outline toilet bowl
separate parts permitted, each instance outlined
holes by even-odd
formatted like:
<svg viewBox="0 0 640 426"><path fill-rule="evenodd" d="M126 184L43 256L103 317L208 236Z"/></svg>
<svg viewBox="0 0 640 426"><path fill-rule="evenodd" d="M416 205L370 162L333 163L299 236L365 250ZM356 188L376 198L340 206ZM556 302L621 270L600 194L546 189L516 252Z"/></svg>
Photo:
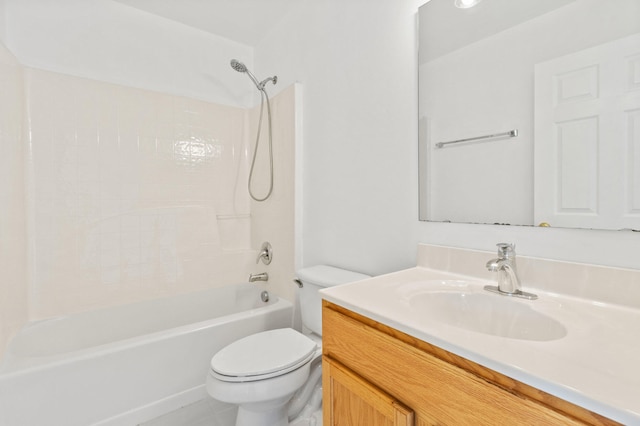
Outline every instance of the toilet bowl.
<svg viewBox="0 0 640 426"><path fill-rule="evenodd" d="M324 265L299 270L301 314L303 324L311 333L306 335L291 328L271 330L251 335L232 343L221 350L213 356L206 382L207 392L217 400L238 405L238 413L235 426L284 426L289 424L290 402L293 396L301 393L300 398L295 398L296 411L300 411L301 406L312 393L313 389L306 389L315 383L308 383L311 365L314 364L314 372L310 375L315 382L319 381L321 371L319 363L321 356L321 297L317 292L322 288L359 280L370 276Z"/></svg>
<svg viewBox="0 0 640 426"><path fill-rule="evenodd" d="M288 402L296 391L305 384L309 376L309 368L312 360L320 355L316 343L304 335L290 328L267 331L248 336L233 343L223 349L212 358L207 384L207 391L214 398L225 402L239 405L236 425L271 426L288 425Z"/></svg>

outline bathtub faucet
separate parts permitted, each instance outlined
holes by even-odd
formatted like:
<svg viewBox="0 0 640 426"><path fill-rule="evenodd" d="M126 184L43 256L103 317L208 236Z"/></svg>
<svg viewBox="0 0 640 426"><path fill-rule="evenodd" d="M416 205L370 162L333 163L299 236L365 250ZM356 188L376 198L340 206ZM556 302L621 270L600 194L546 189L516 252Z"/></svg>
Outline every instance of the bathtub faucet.
<svg viewBox="0 0 640 426"><path fill-rule="evenodd" d="M249 275L249 282L264 281L268 281L268 274L265 272L262 273L252 274Z"/></svg>

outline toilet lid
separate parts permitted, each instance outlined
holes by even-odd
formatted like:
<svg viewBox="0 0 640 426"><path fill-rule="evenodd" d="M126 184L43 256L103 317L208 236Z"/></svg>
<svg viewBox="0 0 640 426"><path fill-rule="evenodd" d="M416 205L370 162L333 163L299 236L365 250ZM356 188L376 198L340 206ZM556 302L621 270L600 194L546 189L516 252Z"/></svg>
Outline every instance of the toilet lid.
<svg viewBox="0 0 640 426"><path fill-rule="evenodd" d="M215 377L224 381L249 381L260 380L281 375L300 367L313 358L317 348L316 343L302 334L290 328L261 332L241 339L227 346L214 355L211 361L211 369Z"/></svg>

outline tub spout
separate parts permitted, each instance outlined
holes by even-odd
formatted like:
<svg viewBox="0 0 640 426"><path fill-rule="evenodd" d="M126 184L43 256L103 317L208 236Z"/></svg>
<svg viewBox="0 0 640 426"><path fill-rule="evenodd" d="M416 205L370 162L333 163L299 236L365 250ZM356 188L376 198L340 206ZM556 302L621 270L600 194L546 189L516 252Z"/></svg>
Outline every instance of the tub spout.
<svg viewBox="0 0 640 426"><path fill-rule="evenodd" d="M264 272L263 273L251 274L249 276L249 282L264 281L268 281L268 273Z"/></svg>

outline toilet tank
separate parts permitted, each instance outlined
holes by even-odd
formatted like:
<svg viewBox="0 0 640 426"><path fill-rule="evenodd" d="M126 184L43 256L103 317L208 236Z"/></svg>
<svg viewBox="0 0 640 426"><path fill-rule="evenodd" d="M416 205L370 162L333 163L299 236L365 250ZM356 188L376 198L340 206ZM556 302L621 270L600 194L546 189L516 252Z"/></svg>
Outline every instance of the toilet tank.
<svg viewBox="0 0 640 426"><path fill-rule="evenodd" d="M302 269L297 272L298 280L303 284L299 292L301 317L303 325L316 334L321 335L321 321L322 299L318 291L325 288L360 280L371 277L368 275L326 265L317 265L312 267Z"/></svg>

